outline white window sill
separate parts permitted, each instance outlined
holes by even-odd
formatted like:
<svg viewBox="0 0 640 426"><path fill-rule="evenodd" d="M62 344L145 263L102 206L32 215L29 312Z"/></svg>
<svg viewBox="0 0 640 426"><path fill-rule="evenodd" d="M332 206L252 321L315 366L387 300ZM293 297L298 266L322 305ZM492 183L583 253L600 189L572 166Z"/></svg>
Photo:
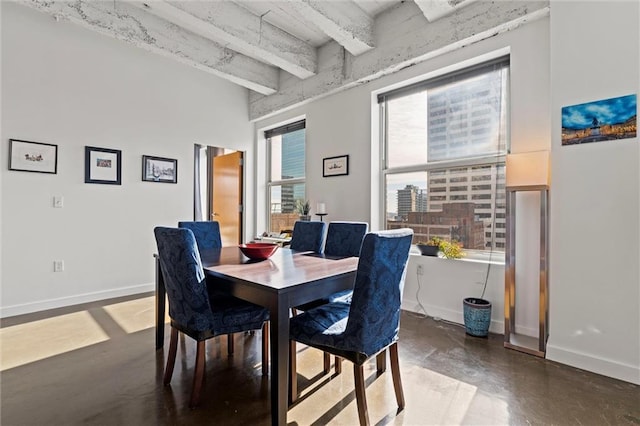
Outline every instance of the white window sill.
<svg viewBox="0 0 640 426"><path fill-rule="evenodd" d="M505 256L503 252L494 252L468 251L465 256L459 259L449 259L451 260L467 262L487 264L504 265L505 263ZM438 257L430 256L422 256L416 247L412 247L410 254L411 255L437 259L446 259L439 256Z"/></svg>

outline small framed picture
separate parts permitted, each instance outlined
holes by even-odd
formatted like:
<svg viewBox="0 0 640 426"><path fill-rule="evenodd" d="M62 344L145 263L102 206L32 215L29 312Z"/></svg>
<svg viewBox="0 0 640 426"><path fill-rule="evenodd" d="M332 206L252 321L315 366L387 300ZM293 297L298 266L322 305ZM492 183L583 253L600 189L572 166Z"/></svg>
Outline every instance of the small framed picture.
<svg viewBox="0 0 640 426"><path fill-rule="evenodd" d="M142 156L142 180L152 182L177 183L177 159L164 158L151 156Z"/></svg>
<svg viewBox="0 0 640 426"><path fill-rule="evenodd" d="M344 175L348 175L349 155L342 155L344 156L329 157L323 159L323 177L336 176Z"/></svg>
<svg viewBox="0 0 640 426"><path fill-rule="evenodd" d="M112 149L85 146L85 183L108 184L121 185L121 151Z"/></svg>
<svg viewBox="0 0 640 426"><path fill-rule="evenodd" d="M13 139L9 139L9 170L33 172L44 173L57 174L57 155L58 147L57 145Z"/></svg>

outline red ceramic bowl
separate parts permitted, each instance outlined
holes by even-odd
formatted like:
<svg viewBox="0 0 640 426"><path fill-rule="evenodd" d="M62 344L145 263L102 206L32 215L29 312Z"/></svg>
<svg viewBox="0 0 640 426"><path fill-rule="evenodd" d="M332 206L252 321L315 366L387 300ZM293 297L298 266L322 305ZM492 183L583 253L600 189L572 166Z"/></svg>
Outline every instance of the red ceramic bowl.
<svg viewBox="0 0 640 426"><path fill-rule="evenodd" d="M248 243L246 244L240 244L239 247L243 254L250 259L255 260L263 260L268 258L278 249L278 244L270 243Z"/></svg>

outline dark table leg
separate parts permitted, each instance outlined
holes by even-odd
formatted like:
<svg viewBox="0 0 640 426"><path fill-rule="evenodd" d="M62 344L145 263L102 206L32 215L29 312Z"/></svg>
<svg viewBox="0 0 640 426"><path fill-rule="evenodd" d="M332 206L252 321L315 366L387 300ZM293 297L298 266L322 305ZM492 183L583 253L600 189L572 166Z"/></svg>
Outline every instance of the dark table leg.
<svg viewBox="0 0 640 426"><path fill-rule="evenodd" d="M273 305L270 310L271 338L271 401L272 425L278 425L283 426L287 424L286 420L288 408L288 365L289 361L288 357L289 343L289 305L286 300L286 295L282 295L274 307Z"/></svg>
<svg viewBox="0 0 640 426"><path fill-rule="evenodd" d="M165 326L164 322L165 316L165 303L166 291L159 260L156 256L156 269L155 273L156 293L156 350L163 348L164 340L164 332Z"/></svg>

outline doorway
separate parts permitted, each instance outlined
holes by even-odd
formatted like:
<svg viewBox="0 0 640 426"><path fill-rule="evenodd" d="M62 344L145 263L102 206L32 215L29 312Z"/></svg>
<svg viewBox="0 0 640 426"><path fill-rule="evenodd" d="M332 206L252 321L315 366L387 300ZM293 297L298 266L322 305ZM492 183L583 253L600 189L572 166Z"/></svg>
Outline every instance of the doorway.
<svg viewBox="0 0 640 426"><path fill-rule="evenodd" d="M222 242L223 246L235 245L242 242L243 234L243 208L244 204L243 185L243 178L244 174L243 165L244 152L218 147L195 145L195 165L196 197L194 210L195 220L213 220L219 222Z"/></svg>

